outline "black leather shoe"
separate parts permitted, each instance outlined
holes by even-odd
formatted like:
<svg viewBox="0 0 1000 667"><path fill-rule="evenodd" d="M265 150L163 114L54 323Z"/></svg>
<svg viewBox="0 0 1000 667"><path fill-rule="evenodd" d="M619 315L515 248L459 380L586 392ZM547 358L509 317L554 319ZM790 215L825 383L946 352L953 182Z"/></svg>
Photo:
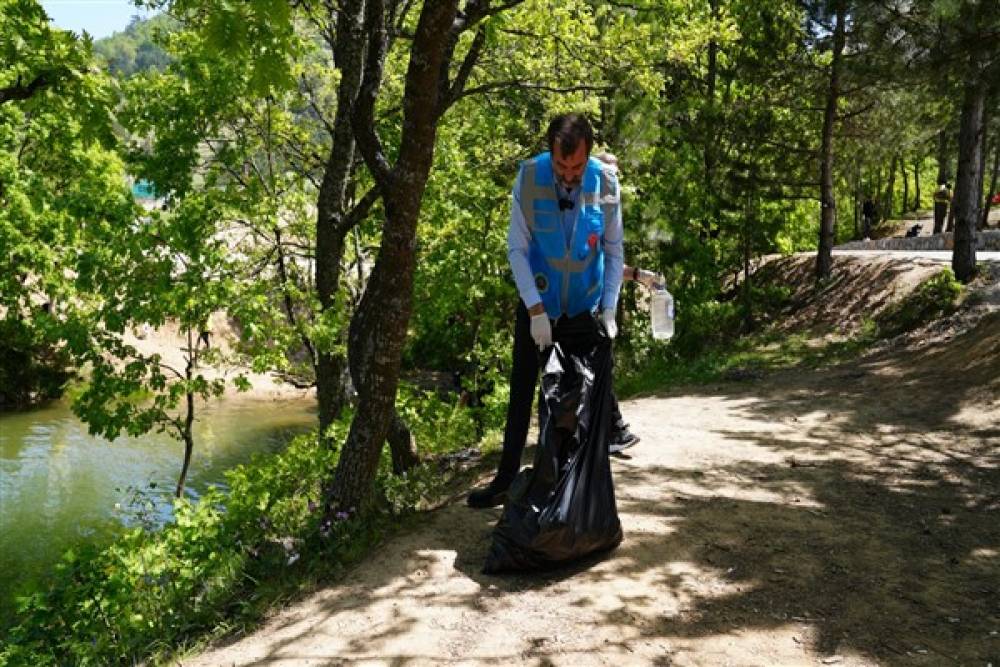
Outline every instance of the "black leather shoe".
<svg viewBox="0 0 1000 667"><path fill-rule="evenodd" d="M472 490L467 497L467 505L472 508L482 509L494 507L502 505L506 502L508 494L508 487L500 487L492 483L484 487Z"/></svg>

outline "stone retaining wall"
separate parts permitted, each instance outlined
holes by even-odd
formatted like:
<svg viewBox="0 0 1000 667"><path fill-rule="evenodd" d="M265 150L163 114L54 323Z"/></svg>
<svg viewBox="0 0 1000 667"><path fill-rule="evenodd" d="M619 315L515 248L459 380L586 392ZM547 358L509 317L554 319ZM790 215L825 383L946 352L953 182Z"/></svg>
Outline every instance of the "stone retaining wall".
<svg viewBox="0 0 1000 667"><path fill-rule="evenodd" d="M852 250L912 250L916 251L933 250L952 250L954 245L954 234L950 232L940 234L907 238L901 237L888 238L866 241L853 241L837 246L837 249ZM1000 230L987 230L976 233L976 249L984 251L1000 251Z"/></svg>

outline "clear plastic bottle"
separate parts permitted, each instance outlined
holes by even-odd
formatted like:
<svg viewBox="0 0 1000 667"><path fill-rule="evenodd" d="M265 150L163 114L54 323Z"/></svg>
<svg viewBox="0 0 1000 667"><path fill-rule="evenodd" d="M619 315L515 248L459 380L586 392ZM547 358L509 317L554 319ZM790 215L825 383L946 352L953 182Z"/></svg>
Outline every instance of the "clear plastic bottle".
<svg viewBox="0 0 1000 667"><path fill-rule="evenodd" d="M674 332L674 301L672 296L663 286L657 286L653 291L651 297L651 312L652 334L655 340L664 340L671 338Z"/></svg>

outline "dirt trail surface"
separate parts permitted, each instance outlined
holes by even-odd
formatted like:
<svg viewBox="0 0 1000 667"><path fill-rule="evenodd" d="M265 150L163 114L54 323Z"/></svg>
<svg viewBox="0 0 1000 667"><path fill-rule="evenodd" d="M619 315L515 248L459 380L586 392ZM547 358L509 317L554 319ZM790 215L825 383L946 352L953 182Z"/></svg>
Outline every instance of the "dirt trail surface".
<svg viewBox="0 0 1000 667"><path fill-rule="evenodd" d="M625 540L617 550L558 572L500 576L480 573L499 510L471 511L459 500L429 514L421 526L386 543L337 586L317 593L278 613L255 635L230 641L182 665L708 665L1000 665L1000 338L1000 312L983 315L965 333L946 332L914 346L887 346L863 359L825 370L781 372L759 379L697 387L622 403L623 412L642 439L629 458L612 461Z"/></svg>

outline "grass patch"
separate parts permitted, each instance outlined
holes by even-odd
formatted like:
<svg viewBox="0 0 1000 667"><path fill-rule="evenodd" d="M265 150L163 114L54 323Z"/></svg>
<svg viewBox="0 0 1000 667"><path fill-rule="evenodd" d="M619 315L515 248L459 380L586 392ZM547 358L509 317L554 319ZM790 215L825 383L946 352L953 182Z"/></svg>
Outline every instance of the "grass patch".
<svg viewBox="0 0 1000 667"><path fill-rule="evenodd" d="M958 307L964 288L955 278L950 269L944 269L923 283L906 297L888 308L875 319L866 319L858 332L846 337L831 332L783 333L772 329L742 337L732 336L722 341L717 340L687 356L672 345L656 345L648 347L641 363L631 361L616 377L616 391L621 398L658 393L676 386L711 383L732 379L749 379L778 369L799 368L815 369L840 363L859 357L876 342L901 335L954 312Z"/></svg>

